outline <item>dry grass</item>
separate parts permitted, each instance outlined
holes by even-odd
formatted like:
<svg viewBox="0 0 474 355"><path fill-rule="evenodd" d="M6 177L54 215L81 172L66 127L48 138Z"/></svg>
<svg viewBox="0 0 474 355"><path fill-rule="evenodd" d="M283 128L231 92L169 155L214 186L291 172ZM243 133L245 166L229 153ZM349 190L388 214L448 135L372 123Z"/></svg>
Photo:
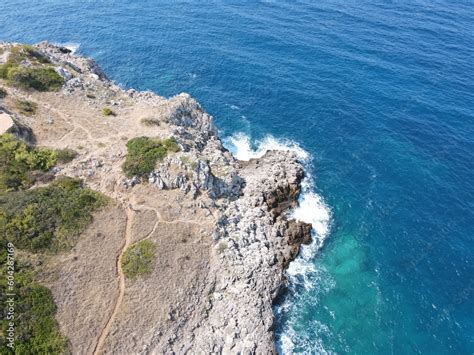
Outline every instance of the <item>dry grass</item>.
<svg viewBox="0 0 474 355"><path fill-rule="evenodd" d="M140 120L140 123L148 127L157 126L161 125L160 124L159 120L156 118L149 117L145 117Z"/></svg>

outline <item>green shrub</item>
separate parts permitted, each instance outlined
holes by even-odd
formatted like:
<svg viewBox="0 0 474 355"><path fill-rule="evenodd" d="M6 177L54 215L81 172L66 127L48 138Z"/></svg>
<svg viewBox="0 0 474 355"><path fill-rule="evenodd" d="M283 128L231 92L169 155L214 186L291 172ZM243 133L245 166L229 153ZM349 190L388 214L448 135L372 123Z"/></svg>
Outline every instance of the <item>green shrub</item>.
<svg viewBox="0 0 474 355"><path fill-rule="evenodd" d="M106 203L106 198L99 193L83 187L80 180L66 177L57 179L48 186L27 190L0 194L0 234L8 241L14 244L17 248L35 252L40 251L46 251L55 252L69 249L74 245L76 238L92 220L92 213Z"/></svg>
<svg viewBox="0 0 474 355"><path fill-rule="evenodd" d="M106 107L102 109L102 112L104 116L115 116L115 115L114 111L107 107Z"/></svg>
<svg viewBox="0 0 474 355"><path fill-rule="evenodd" d="M7 62L1 65L0 66L0 78L3 79L7 79L9 70L12 68L16 68L17 66L16 64L7 61Z"/></svg>
<svg viewBox="0 0 474 355"><path fill-rule="evenodd" d="M0 66L0 78L5 79L9 85L23 89L34 89L40 91L58 91L64 83L64 79L51 67L49 59L32 46L25 45L23 46L17 46L10 49L10 53L8 57L7 62ZM24 66L23 63L25 60L29 61L30 66Z"/></svg>
<svg viewBox="0 0 474 355"><path fill-rule="evenodd" d="M30 101L24 100L17 100L15 103L17 108L21 114L28 115L26 116L31 116L35 114L37 109L37 104Z"/></svg>
<svg viewBox="0 0 474 355"><path fill-rule="evenodd" d="M7 92L1 88L0 89L0 99L5 98L7 96Z"/></svg>
<svg viewBox="0 0 474 355"><path fill-rule="evenodd" d="M4 79L8 79L8 73L10 69L17 68L27 59L31 62L29 63L36 65L49 64L51 63L49 59L33 47L28 45L22 46L17 46L10 49L10 52L6 63L0 65L0 78Z"/></svg>
<svg viewBox="0 0 474 355"><path fill-rule="evenodd" d="M56 150L57 163L64 164L69 162L76 158L78 154L75 150L67 148L63 149Z"/></svg>
<svg viewBox="0 0 474 355"><path fill-rule="evenodd" d="M14 47L10 49L10 52L8 57L8 61L17 65L20 65L23 61L28 59L32 64L50 64L51 62L47 57L34 47L30 45L20 45Z"/></svg>
<svg viewBox="0 0 474 355"><path fill-rule="evenodd" d="M15 284L14 288L15 300L15 351L11 351L7 344L6 336L9 323L6 312L7 305L8 293L13 293L8 289L7 278L3 276L7 276L7 260L6 251L7 242L3 240L0 243L0 272L2 276L0 279L0 354L64 354L67 350L67 339L60 334L59 327L55 317L56 307L50 290L42 286L35 281L33 270L27 265L16 260L15 263Z"/></svg>
<svg viewBox="0 0 474 355"><path fill-rule="evenodd" d="M170 152L177 152L180 150L178 145L175 139L173 138L168 138L163 141L163 145L169 153Z"/></svg>
<svg viewBox="0 0 474 355"><path fill-rule="evenodd" d="M151 241L147 240L143 240L129 247L125 252L122 257L121 263L122 269L124 274L127 278L134 279L140 276L144 276L152 271L153 264L155 260L155 256L154 252L155 246Z"/></svg>
<svg viewBox="0 0 474 355"><path fill-rule="evenodd" d="M57 153L53 150L41 148L36 148L28 146L11 134L7 134L0 135L0 192L24 189L30 187L35 181L35 177L34 172L39 171L46 172L55 165L57 158Z"/></svg>
<svg viewBox="0 0 474 355"><path fill-rule="evenodd" d="M128 141L126 146L128 152L126 160L122 166L124 173L130 178L135 176L143 177L149 174L154 168L158 160L162 160L166 156L168 152L176 152L180 149L175 140L171 138L163 141L158 140L147 137L137 137Z"/></svg>
<svg viewBox="0 0 474 355"><path fill-rule="evenodd" d="M8 84L15 87L23 89L34 89L38 91L58 91L64 83L64 79L51 67L30 67L12 66L7 70L6 77Z"/></svg>

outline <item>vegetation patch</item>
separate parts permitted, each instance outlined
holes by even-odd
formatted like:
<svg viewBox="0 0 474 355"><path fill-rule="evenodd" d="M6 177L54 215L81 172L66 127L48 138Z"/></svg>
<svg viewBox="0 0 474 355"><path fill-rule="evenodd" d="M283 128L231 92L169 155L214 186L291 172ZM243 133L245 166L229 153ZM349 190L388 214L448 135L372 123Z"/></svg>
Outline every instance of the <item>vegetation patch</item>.
<svg viewBox="0 0 474 355"><path fill-rule="evenodd" d="M23 114L29 116L31 116L35 114L37 110L37 104L27 100L17 100L15 103L16 107L22 115Z"/></svg>
<svg viewBox="0 0 474 355"><path fill-rule="evenodd" d="M30 45L20 45L14 47L10 49L9 57L8 58L8 62L18 65L27 60L32 64L49 64L52 62L48 58L34 47Z"/></svg>
<svg viewBox="0 0 474 355"><path fill-rule="evenodd" d="M122 257L121 264L123 272L126 277L130 279L134 279L138 277L143 276L150 273L152 269L155 259L155 255L154 253L155 247L154 243L148 240L143 240L129 247L125 252Z"/></svg>
<svg viewBox="0 0 474 355"><path fill-rule="evenodd" d="M157 118L147 117L146 118L142 118L140 121L142 124L148 127L157 126L161 125L160 124L159 120Z"/></svg>
<svg viewBox="0 0 474 355"><path fill-rule="evenodd" d="M175 139L173 138L167 138L162 142L164 147L166 148L167 152L170 152L175 153L179 151L180 150L178 145Z"/></svg>
<svg viewBox="0 0 474 355"><path fill-rule="evenodd" d="M158 160L162 160L169 152L175 152L179 151L179 146L173 138L164 139L163 141L146 137L137 137L128 141L126 146L128 152L126 160L122 166L122 168L127 177L131 178L131 177L136 176L143 177L148 175L154 168Z"/></svg>
<svg viewBox="0 0 474 355"><path fill-rule="evenodd" d="M0 192L13 191L27 188L34 184L38 176L38 172L46 172L54 166L57 160L57 154L54 150L42 148L37 148L29 146L24 143L11 134L6 133L0 136Z"/></svg>
<svg viewBox="0 0 474 355"><path fill-rule="evenodd" d="M34 89L38 91L58 91L64 83L64 79L51 67L23 67L18 66L8 69L6 76L7 82L12 86L23 89Z"/></svg>
<svg viewBox="0 0 474 355"><path fill-rule="evenodd" d="M67 148L63 149L60 149L56 150L56 154L57 162L61 164L64 164L69 162L76 158L78 154L75 150Z"/></svg>
<svg viewBox="0 0 474 355"><path fill-rule="evenodd" d="M0 277L0 354L62 354L67 352L67 339L61 335L58 324L55 318L56 307L50 290L36 282L34 278L34 273L31 267L21 262L17 259L14 264L15 272L15 283L13 292L9 290L7 277ZM7 346L8 342L7 337L10 320L7 319L8 293L15 293L15 350L13 351ZM8 244L0 235L0 271L1 275L7 275L7 250Z"/></svg>
<svg viewBox="0 0 474 355"><path fill-rule="evenodd" d="M183 164L187 165L191 164L191 159L187 156L184 155L180 156L180 159Z"/></svg>
<svg viewBox="0 0 474 355"><path fill-rule="evenodd" d="M64 79L54 70L49 59L33 47L25 45L13 47L10 51L7 62L0 66L0 78L5 79L8 84L15 87L23 89L34 89L40 91L58 91L64 83ZM29 66L24 66L26 61Z"/></svg>
<svg viewBox="0 0 474 355"><path fill-rule="evenodd" d="M111 109L107 107L106 107L102 109L102 112L104 116L114 116L116 115L114 111Z"/></svg>
<svg viewBox="0 0 474 355"><path fill-rule="evenodd" d="M106 198L99 193L83 187L80 180L66 177L62 177L57 179L48 186L27 190L0 194L0 233L6 241L13 243L18 248L34 252L55 252L71 248L79 235L92 220L92 213L97 210L106 203Z"/></svg>

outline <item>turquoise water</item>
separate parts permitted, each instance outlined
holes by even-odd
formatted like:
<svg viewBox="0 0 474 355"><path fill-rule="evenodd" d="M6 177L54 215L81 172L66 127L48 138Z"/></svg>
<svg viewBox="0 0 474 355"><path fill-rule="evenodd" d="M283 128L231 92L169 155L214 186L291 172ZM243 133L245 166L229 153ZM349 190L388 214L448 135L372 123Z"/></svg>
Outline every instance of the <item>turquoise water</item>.
<svg viewBox="0 0 474 355"><path fill-rule="evenodd" d="M48 39L53 42L75 44L80 53L94 57L112 78L126 87L152 90L167 96L187 90L213 115L222 134L242 143L247 139L256 147L285 140L295 142L309 154L307 164L311 177L306 194L317 201L302 213L320 217L319 244L311 246L290 270L290 292L275 305L277 346L284 353L470 354L474 353L474 250L474 6L472 2L399 2L374 4L350 2L248 3L165 4L148 1L44 1L40 2L3 0L0 6L0 39L33 42Z"/></svg>

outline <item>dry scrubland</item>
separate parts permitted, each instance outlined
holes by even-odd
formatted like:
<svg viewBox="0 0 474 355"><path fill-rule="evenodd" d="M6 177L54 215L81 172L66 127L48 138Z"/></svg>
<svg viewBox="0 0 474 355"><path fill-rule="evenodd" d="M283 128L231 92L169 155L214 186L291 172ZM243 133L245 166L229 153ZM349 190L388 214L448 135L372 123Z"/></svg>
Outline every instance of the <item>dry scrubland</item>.
<svg viewBox="0 0 474 355"><path fill-rule="evenodd" d="M240 162L224 149L213 125L213 121L189 95L183 94L167 99L148 92L125 91L111 82L92 60L74 55L66 49L43 43L33 46L4 43L0 45L0 160L0 222L2 245L9 241L17 247L18 285L22 292L18 301L27 317L18 323L17 331L24 335L17 342L17 351L45 353L71 352L75 354L110 353L270 353L274 352L272 302L285 289L284 269L297 254L301 243L310 242L310 225L286 219L285 211L296 204L304 171L295 156L288 152L269 152L259 160ZM6 352L5 326L2 322L0 345ZM3 250L0 259L4 269L6 257Z"/></svg>

